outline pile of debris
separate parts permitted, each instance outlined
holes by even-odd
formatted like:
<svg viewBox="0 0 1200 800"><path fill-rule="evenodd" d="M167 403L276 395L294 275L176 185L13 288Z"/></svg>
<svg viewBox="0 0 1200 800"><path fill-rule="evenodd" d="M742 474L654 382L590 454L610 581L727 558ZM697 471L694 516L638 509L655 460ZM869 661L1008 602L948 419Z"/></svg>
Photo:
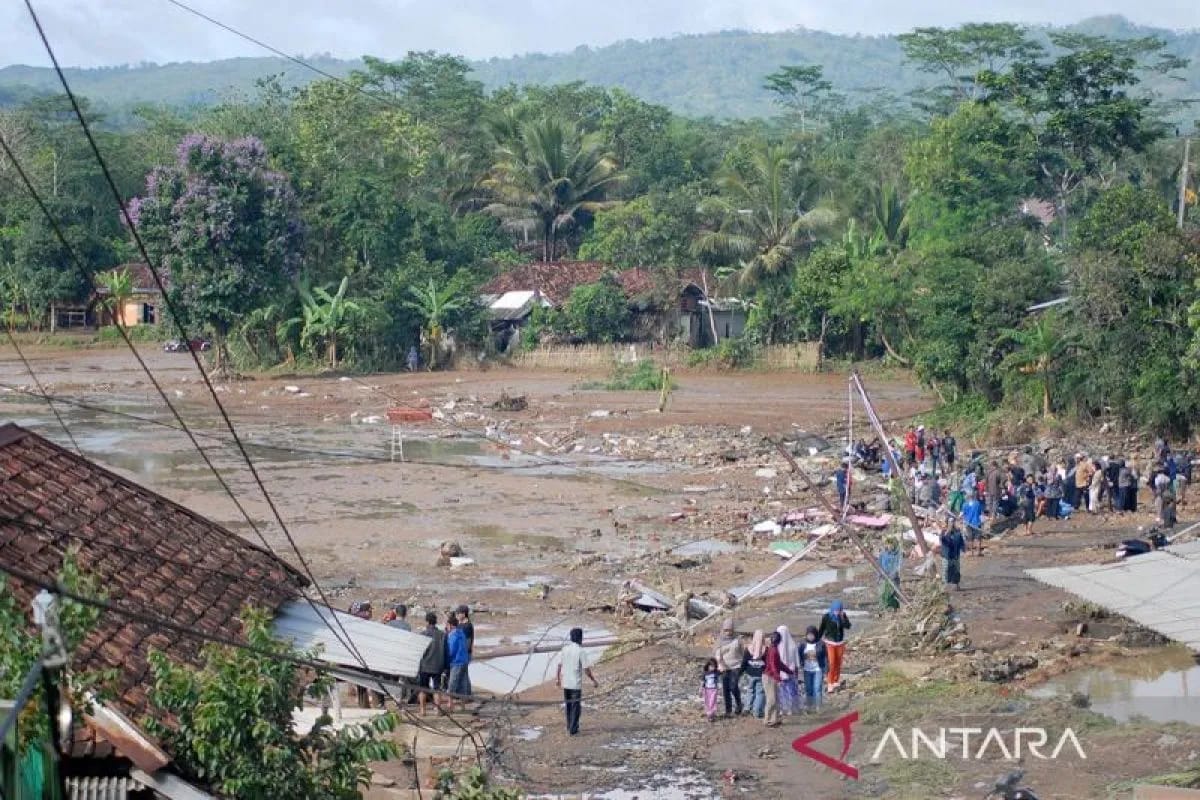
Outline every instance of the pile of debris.
<svg viewBox="0 0 1200 800"><path fill-rule="evenodd" d="M861 640L858 646L872 649L881 654L925 654L948 651L966 651L972 646L965 624L954 611L945 583L931 570L917 583L904 585L907 601L899 609L891 613L881 633Z"/></svg>

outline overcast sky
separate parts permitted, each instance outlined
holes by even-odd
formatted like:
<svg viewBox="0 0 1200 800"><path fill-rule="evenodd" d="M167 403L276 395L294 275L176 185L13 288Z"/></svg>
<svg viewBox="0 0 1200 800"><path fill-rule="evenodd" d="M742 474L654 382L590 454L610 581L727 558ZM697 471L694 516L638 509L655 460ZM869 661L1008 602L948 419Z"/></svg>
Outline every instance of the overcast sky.
<svg viewBox="0 0 1200 800"><path fill-rule="evenodd" d="M602 2L559 0L184 0L209 15L292 54L331 53L342 58L370 54L398 58L411 49L453 52L473 59L533 52L557 52L583 45L602 45L625 39L641 39L735 28L775 32L798 26L841 33L897 33L922 25L952 25L966 21L1011 20L1034 23L1067 23L1100 14L1122 14L1137 23L1179 29L1200 28L1199 0L1080 0L1068 3L1049 0L772 0L608 0ZM81 66L201 60L264 54L259 48L162 0L35 0L35 5L63 64ZM21 1L0 2L0 64L48 64Z"/></svg>

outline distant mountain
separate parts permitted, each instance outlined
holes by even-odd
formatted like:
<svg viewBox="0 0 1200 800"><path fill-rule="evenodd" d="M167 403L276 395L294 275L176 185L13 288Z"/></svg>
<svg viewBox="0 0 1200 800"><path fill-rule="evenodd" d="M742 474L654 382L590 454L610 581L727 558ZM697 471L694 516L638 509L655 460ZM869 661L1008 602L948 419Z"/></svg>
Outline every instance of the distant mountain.
<svg viewBox="0 0 1200 800"><path fill-rule="evenodd" d="M846 36L801 29L773 34L733 31L641 41L627 41L600 48L581 47L568 53L550 55L534 54L474 63L477 76L489 89L511 84L547 84L579 81L620 88L686 115L737 118L771 115L774 111L769 94L761 88L763 77L785 64L821 64L837 90L860 99L880 90L899 96L928 83L929 78L904 62L900 44L894 36ZM102 108L115 112L144 101L179 106L212 104L228 94L253 92L257 80L279 73L285 85L300 85L320 76L281 58L239 58L206 63L185 63L71 70L68 75L76 88ZM1179 100L1200 97L1200 31L1177 32L1137 26L1121 17L1098 17L1079 23L1070 29L1119 38L1154 35L1167 39L1172 53L1191 60L1183 80L1159 81L1154 87L1167 97ZM11 67L0 69L0 104L16 101L35 92L54 91L57 85L52 71L43 68ZM317 57L310 62L328 72L342 77L359 66L359 62Z"/></svg>

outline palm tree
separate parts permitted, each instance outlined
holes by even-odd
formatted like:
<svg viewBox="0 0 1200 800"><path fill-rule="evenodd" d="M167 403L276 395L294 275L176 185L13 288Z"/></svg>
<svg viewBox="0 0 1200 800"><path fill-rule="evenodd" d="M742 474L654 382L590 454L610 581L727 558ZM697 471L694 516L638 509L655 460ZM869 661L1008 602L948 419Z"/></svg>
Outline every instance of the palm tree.
<svg viewBox="0 0 1200 800"><path fill-rule="evenodd" d="M701 202L700 212L716 221L711 228L700 233L692 245L696 254L737 261L735 270L742 285L753 286L766 276L780 273L791 267L802 248L814 242L817 234L831 227L836 218L832 211L821 208L805 210L796 183L795 164L784 147L763 143L752 153L748 170L727 170L718 180L720 194Z"/></svg>
<svg viewBox="0 0 1200 800"><path fill-rule="evenodd" d="M1014 343L1018 348L1007 355L999 364L1002 369L1014 370L1024 375L1034 376L1041 386L1043 418L1052 417L1051 393L1053 374L1058 363L1074 343L1073 335L1064 330L1064 319L1055 311L1047 311L1031 324L1023 328L1005 330L1001 335L1000 340Z"/></svg>
<svg viewBox="0 0 1200 800"><path fill-rule="evenodd" d="M98 275L96 279L100 289L104 290L108 298L106 304L115 324L120 327L125 327L124 310L127 303L133 294L133 277L127 269L111 270L111 271Z"/></svg>
<svg viewBox="0 0 1200 800"><path fill-rule="evenodd" d="M410 287L409 292L413 299L404 301L403 305L417 313L422 318L422 329L430 348L429 369L437 368L437 356L447 316L450 312L459 310L466 302L453 286L446 286L440 289L431 277L426 287L418 286Z"/></svg>
<svg viewBox="0 0 1200 800"><path fill-rule="evenodd" d="M298 288L302 316L288 321L280 326L280 330L286 332L297 324L301 325L300 334L300 347L315 350L324 347L328 364L332 370L338 367L339 340L348 333L355 317L361 310L358 304L346 298L349 276L345 276L334 293L322 287L311 288L303 281Z"/></svg>
<svg viewBox="0 0 1200 800"><path fill-rule="evenodd" d="M513 230L537 230L541 236L543 261L556 261L560 237L578 224L582 216L615 205L606 198L608 190L625 178L598 133L581 135L573 125L555 118L544 118L535 121L503 126L505 134L497 143L495 164L482 184L493 200L484 210L502 219Z"/></svg>

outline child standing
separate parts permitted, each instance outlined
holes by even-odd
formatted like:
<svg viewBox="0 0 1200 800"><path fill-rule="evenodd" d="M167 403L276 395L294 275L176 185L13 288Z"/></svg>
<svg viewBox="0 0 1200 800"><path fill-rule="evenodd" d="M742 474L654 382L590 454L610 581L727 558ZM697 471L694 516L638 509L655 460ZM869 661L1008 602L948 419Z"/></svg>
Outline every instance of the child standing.
<svg viewBox="0 0 1200 800"><path fill-rule="evenodd" d="M709 658L705 665L703 680L703 697L706 715L709 722L714 722L720 686L720 674L716 658Z"/></svg>

